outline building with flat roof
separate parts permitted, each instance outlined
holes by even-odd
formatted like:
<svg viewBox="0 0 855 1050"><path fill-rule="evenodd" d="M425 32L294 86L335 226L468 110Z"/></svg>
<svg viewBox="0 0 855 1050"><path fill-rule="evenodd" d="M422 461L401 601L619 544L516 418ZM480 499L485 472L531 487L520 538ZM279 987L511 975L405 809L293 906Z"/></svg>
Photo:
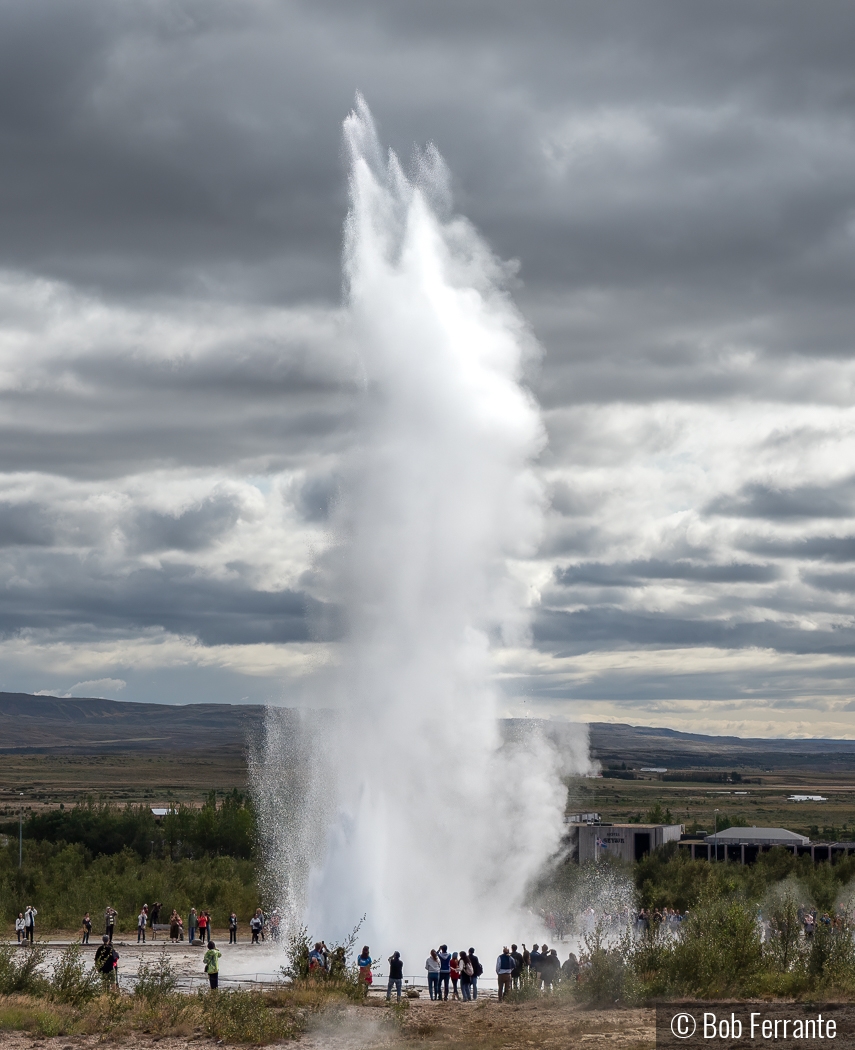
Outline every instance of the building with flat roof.
<svg viewBox="0 0 855 1050"><path fill-rule="evenodd" d="M698 836L683 836L679 846L691 854L692 859L704 859L747 864L753 863L763 853L777 847L785 848L797 856L809 856L814 863L825 861L834 862L855 852L855 842L813 842L806 836L781 828L732 827L713 834Z"/></svg>
<svg viewBox="0 0 855 1050"><path fill-rule="evenodd" d="M571 825L570 836L575 848L575 856L579 864L610 857L629 863L637 861L657 848L671 841L679 842L683 831L683 825L641 824L581 824Z"/></svg>
<svg viewBox="0 0 855 1050"><path fill-rule="evenodd" d="M792 847L809 845L810 839L806 836L781 828L739 827L731 827L714 834L706 835L705 842L712 844L716 843L731 845L761 845L770 847L780 845Z"/></svg>

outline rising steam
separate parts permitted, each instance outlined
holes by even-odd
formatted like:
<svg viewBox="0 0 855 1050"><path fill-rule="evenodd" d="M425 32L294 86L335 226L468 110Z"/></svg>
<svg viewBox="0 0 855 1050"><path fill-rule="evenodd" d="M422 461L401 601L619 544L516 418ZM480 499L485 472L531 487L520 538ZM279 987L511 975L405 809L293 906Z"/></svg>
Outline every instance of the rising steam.
<svg viewBox="0 0 855 1050"><path fill-rule="evenodd" d="M335 520L336 544L319 565L345 610L346 634L333 697L334 714L321 721L272 712L266 750L255 774L264 828L272 842L271 875L280 905L320 936L339 937L366 913L365 935L380 953L395 949L423 953L440 938L457 947L481 942L486 953L501 945L530 878L560 843L564 794L556 753L545 741L529 733L522 747L503 744L498 728L493 647L499 640L518 645L526 640L528 593L513 565L537 549L545 497L532 465L545 442L538 405L522 383L523 368L537 348L504 289L508 274L468 222L451 214L446 168L433 146L417 156L416 175L407 178L394 154L383 155L369 110L359 98L343 129L350 158L350 209L345 229L344 264L350 330L358 348L364 381L359 445L351 457ZM587 763L580 739L577 769Z"/></svg>

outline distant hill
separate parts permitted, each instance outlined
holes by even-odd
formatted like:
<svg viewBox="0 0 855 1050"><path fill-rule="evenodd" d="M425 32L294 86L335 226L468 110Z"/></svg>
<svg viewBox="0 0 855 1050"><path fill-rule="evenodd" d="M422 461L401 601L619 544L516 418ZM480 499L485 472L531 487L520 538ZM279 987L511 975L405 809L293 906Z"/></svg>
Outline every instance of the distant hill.
<svg viewBox="0 0 855 1050"><path fill-rule="evenodd" d="M64 698L0 692L0 753L94 754L107 752L192 750L228 747L243 749L247 738L261 731L265 708L259 705L204 704L170 705L114 701L101 698ZM669 767L758 768L855 768L855 741L810 739L754 739L685 733L663 728L591 722L589 729L592 755L604 764L615 763ZM512 739L533 731L545 732L560 743L579 731L574 723L528 719L504 719L503 732Z"/></svg>
<svg viewBox="0 0 855 1050"><path fill-rule="evenodd" d="M215 704L168 705L117 701L99 698L64 698L0 692L0 752L30 752L78 754L138 750L182 750L229 746L243 747L247 734L260 730L264 713L263 706Z"/></svg>
<svg viewBox="0 0 855 1050"><path fill-rule="evenodd" d="M589 723L591 755L605 766L624 762L634 767L699 768L733 769L747 766L756 769L816 769L820 767L829 770L855 769L855 740L823 739L773 739L693 734L660 727L638 727L622 723ZM540 722L543 729L558 742L577 731L572 723ZM506 733L518 732L530 720L506 719Z"/></svg>

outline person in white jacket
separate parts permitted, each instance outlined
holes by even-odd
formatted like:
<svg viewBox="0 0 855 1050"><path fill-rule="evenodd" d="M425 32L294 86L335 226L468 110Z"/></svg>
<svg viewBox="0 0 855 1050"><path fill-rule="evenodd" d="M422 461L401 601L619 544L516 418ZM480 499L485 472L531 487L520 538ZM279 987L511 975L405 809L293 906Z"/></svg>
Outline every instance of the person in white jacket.
<svg viewBox="0 0 855 1050"><path fill-rule="evenodd" d="M25 926L23 914L19 913L15 921L15 928L18 944L21 944L25 937Z"/></svg>
<svg viewBox="0 0 855 1050"><path fill-rule="evenodd" d="M439 985L439 975L441 967L441 963L437 951L432 948L430 954L426 961L425 966L428 977L428 985L429 995L431 1000L436 1000L440 998Z"/></svg>
<svg viewBox="0 0 855 1050"><path fill-rule="evenodd" d="M138 916L138 942L146 943L146 929L148 921L148 914L147 905L144 905Z"/></svg>
<svg viewBox="0 0 855 1050"><path fill-rule="evenodd" d="M25 938L32 945L34 942L35 919L38 913L36 909L32 905L28 905L24 914Z"/></svg>

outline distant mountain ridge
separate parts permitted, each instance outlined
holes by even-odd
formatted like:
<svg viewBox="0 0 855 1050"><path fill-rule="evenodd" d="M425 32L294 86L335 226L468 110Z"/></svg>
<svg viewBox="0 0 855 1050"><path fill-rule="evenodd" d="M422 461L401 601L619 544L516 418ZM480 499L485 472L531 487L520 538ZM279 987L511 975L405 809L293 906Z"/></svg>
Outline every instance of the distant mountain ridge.
<svg viewBox="0 0 855 1050"><path fill-rule="evenodd" d="M265 709L262 705L199 704L171 705L117 701L101 698L67 698L0 692L0 753L19 752L67 753L73 754L136 750L178 750L230 746L243 747L247 733L260 730Z"/></svg>
<svg viewBox="0 0 855 1050"><path fill-rule="evenodd" d="M118 701L101 698L69 698L0 692L0 753L26 753L81 754L128 751L162 751L230 747L242 749L248 739L262 730L265 708L261 705L200 704L172 705ZM652 766L725 768L745 765L766 768L825 765L830 768L855 768L855 740L738 738L688 733L665 728L594 722L588 725L592 756L604 764L613 762ZM560 744L580 731L575 723L534 719L504 719L502 732L511 739L533 732L543 732Z"/></svg>

